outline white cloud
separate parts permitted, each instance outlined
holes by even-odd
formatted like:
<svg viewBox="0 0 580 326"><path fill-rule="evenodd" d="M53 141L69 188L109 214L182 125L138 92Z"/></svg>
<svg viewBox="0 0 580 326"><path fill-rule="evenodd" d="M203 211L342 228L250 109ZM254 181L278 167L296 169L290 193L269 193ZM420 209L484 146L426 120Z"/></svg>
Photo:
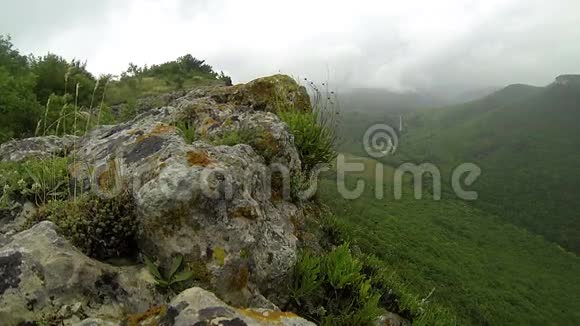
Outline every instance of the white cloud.
<svg viewBox="0 0 580 326"><path fill-rule="evenodd" d="M0 5L0 29L15 35L14 43L24 51L42 54L50 50L68 57L87 58L90 69L96 73L112 72L118 73L126 68L130 61L141 65L159 63L189 53L232 75L235 81L245 81L262 75L281 72L335 82L345 86L382 87L398 90L455 86L465 88L521 82L544 84L560 73L580 71L580 30L576 26L580 16L580 3L576 0L557 0L549 2L536 0L500 0L380 1L317 1L295 0L291 1L227 0L218 1L154 0L106 1L88 8L73 4L78 1L56 1L47 6L38 0L29 0ZM44 13L34 9L31 20L26 9L44 5Z"/></svg>

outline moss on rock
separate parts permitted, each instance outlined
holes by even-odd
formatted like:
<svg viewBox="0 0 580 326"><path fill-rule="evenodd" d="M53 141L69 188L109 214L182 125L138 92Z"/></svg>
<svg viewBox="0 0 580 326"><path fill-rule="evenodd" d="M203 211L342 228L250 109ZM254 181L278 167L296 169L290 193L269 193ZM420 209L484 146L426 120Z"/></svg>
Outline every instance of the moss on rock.
<svg viewBox="0 0 580 326"><path fill-rule="evenodd" d="M302 111L311 111L311 106L310 99L305 88L301 86L293 79L286 75L279 74L253 80L244 86L243 93L244 102L250 104L254 109L272 112L276 112L279 105L290 105L295 109Z"/></svg>
<svg viewBox="0 0 580 326"><path fill-rule="evenodd" d="M93 195L85 195L80 197L75 201L53 201L40 208L34 218L36 221L49 220L55 223L63 234L76 246L89 256L99 259L127 256L134 254L136 249L135 238L137 227L137 221L134 202L132 196L126 191L110 199L103 199Z"/></svg>

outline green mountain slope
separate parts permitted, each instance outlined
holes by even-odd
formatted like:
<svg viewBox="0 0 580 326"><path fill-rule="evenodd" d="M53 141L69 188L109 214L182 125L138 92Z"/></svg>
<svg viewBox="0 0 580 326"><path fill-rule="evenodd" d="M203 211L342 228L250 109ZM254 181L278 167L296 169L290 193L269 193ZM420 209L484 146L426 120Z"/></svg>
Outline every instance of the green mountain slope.
<svg viewBox="0 0 580 326"><path fill-rule="evenodd" d="M406 132L401 138L397 159L437 163L444 174L461 162L474 162L482 168L482 174L474 188L479 191L479 199L474 204L500 216L506 221L526 228L551 240L576 253L580 252L580 178L579 168L580 164L580 86L572 84L563 85L555 83L543 88L520 85L512 85L481 100L454 107L419 113L407 121Z"/></svg>
<svg viewBox="0 0 580 326"><path fill-rule="evenodd" d="M355 200L344 200L337 190L334 174L321 181L321 199L332 208L345 235L365 252L373 253L404 278L410 288L425 297L434 289L433 294L429 300L447 308L458 316L461 325L572 325L580 323L580 315L577 308L580 304L580 259L573 254L521 228L502 222L500 217L452 198L435 201L427 196L422 200L414 200L411 187L405 187L403 199L394 201L392 193L393 168L385 168L385 198L381 200L374 197L374 160L349 157L348 161L361 161L366 163L367 168L363 174L347 175L346 182L348 189L354 189L357 180L365 180L367 187L361 197Z"/></svg>

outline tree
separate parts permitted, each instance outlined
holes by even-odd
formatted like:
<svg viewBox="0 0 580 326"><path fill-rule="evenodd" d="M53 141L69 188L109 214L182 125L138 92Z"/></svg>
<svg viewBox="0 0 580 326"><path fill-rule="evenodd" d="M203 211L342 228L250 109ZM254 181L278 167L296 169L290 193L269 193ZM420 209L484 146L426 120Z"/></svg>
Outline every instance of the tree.
<svg viewBox="0 0 580 326"><path fill-rule="evenodd" d="M37 77L37 82L34 90L40 103L45 104L51 95L61 95L70 94L76 97L76 85L79 84L78 105L88 107L90 104L96 80L92 74L86 70L86 61L84 63L74 59L69 62L65 59L57 55L50 53L43 57L32 58L32 71Z"/></svg>
<svg viewBox="0 0 580 326"><path fill-rule="evenodd" d="M220 80L224 81L226 87L227 86L231 86L233 85L232 80L230 76L225 75L223 71L221 71L218 77Z"/></svg>
<svg viewBox="0 0 580 326"><path fill-rule="evenodd" d="M13 49L13 46L9 37L0 36L0 117L0 143L12 138L33 135L41 110L40 106L37 102L33 89L35 86L35 76L30 70L27 57L21 55L18 51Z"/></svg>

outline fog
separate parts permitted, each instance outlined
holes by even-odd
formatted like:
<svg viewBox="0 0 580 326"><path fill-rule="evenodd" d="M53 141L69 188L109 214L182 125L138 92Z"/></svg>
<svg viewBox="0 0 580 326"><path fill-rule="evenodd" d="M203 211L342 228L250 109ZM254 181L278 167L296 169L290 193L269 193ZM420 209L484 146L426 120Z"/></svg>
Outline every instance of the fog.
<svg viewBox="0 0 580 326"><path fill-rule="evenodd" d="M66 1L22 0L0 3L0 34L11 34L15 46L25 53L40 55L52 52L71 58L87 60L89 70L95 73L120 73L132 62L140 65L166 62L186 53L204 59L216 69L231 75L235 82L243 82L256 77L279 72L329 82L339 88L354 87L384 88L393 91L419 91L459 93L514 83L548 84L559 74L580 72L580 27L580 0L539 1L535 0L480 0L470 1L456 0L424 1L227 1L146 0L112 1Z"/></svg>

